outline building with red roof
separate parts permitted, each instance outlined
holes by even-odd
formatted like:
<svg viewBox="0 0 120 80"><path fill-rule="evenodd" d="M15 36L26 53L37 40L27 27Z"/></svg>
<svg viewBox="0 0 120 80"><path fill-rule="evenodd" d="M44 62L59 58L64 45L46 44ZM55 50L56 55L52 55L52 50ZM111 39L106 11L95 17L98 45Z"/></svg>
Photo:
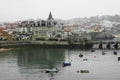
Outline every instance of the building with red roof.
<svg viewBox="0 0 120 80"><path fill-rule="evenodd" d="M0 40L8 40L12 39L12 36L6 32L2 29L0 27Z"/></svg>

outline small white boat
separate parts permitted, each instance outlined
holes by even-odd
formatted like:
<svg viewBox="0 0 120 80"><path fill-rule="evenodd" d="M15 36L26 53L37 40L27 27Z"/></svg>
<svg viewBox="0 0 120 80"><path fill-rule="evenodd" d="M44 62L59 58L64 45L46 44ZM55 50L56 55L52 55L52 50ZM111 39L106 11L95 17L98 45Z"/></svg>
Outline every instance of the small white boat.
<svg viewBox="0 0 120 80"><path fill-rule="evenodd" d="M56 68L52 69L45 69L45 73L55 72L59 72L60 71Z"/></svg>

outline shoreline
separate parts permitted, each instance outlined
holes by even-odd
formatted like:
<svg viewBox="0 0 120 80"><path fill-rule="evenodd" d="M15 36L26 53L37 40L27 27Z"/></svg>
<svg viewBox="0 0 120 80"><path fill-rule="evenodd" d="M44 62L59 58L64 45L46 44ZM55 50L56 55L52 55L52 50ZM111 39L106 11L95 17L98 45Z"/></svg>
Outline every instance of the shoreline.
<svg viewBox="0 0 120 80"><path fill-rule="evenodd" d="M0 48L0 52L5 51L12 50L10 48L6 49L8 48Z"/></svg>
<svg viewBox="0 0 120 80"><path fill-rule="evenodd" d="M85 42L76 43L78 42L74 43L70 43L67 41L0 41L0 48L11 48L26 47L26 46L33 47L47 47L62 48L74 48L85 49L83 48L88 49L92 49L94 45L98 44L99 46L101 41L91 42L83 43ZM104 41L104 42L101 43L104 44L108 45L108 43L111 43L113 46L113 43L116 44L114 43L118 44L118 48L120 48L119 46L120 42L115 41L117 42L113 42L109 41L109 42Z"/></svg>
<svg viewBox="0 0 120 80"><path fill-rule="evenodd" d="M75 44L71 44L67 41L8 41L10 42L6 41L1 41L0 44L0 48L9 48L13 47L11 48L23 47L27 46L34 47L48 47L61 48L81 48L81 49L85 47L86 46L81 43L77 44L79 43ZM87 44L86 48L90 48L88 49L92 48L92 44Z"/></svg>

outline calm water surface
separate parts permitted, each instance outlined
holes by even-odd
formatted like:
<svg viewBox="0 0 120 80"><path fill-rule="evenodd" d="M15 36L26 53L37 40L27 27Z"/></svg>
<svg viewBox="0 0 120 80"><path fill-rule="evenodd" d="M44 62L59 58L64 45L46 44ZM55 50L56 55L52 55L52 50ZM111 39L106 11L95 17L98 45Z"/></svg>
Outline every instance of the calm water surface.
<svg viewBox="0 0 120 80"><path fill-rule="evenodd" d="M85 51L77 49L70 49L52 48L18 48L20 49L15 49L8 51L0 52L0 80L120 80L120 62L118 61L117 60L118 56L120 56L120 50L116 51L119 53L117 55L113 55L113 51L115 50L97 50L94 52L89 51L91 50L85 50ZM56 73L44 73L45 69L49 69L50 68L58 68L60 72ZM62 63L65 62L69 62L67 61L71 61L71 66L66 67L62 67ZM89 70L89 73L77 73L77 71L81 71L79 70ZM108 53L105 55L101 55L102 51L106 51ZM81 58L80 59L79 55L81 52L84 56ZM83 61L83 59L87 59L87 61Z"/></svg>

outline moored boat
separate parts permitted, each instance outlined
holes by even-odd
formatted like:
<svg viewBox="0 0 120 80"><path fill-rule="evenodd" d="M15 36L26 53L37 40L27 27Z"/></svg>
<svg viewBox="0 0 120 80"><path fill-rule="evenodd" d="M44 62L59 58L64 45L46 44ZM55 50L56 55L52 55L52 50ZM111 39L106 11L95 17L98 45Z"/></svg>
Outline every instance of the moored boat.
<svg viewBox="0 0 120 80"><path fill-rule="evenodd" d="M59 72L59 69L55 68L51 69L45 69L45 73L55 72Z"/></svg>

